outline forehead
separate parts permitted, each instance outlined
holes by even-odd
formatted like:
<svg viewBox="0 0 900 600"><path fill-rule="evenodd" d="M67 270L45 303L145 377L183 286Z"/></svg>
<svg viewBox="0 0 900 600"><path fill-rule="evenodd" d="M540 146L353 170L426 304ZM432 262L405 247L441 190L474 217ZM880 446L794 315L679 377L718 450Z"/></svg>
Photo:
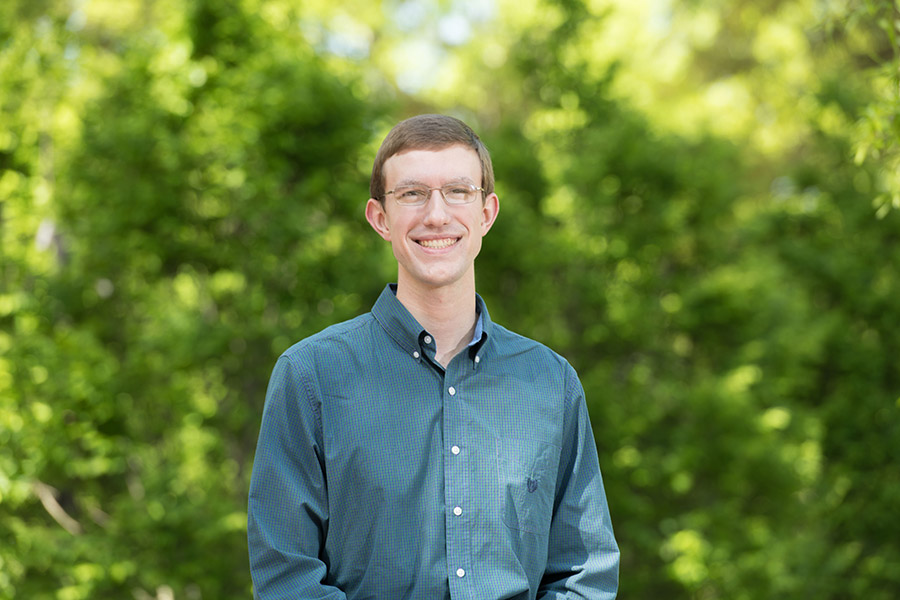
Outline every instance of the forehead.
<svg viewBox="0 0 900 600"><path fill-rule="evenodd" d="M460 145L454 145L438 150L414 149L394 154L385 161L384 166L385 181L389 185L396 182L413 181L428 183L440 182L453 179L468 179L476 183L481 181L481 166L477 153L470 148Z"/></svg>

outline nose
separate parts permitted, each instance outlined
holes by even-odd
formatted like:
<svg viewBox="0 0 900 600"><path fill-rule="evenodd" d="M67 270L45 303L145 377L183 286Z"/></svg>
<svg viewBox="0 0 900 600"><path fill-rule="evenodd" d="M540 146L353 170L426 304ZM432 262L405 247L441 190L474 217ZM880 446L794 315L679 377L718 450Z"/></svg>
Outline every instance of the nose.
<svg viewBox="0 0 900 600"><path fill-rule="evenodd" d="M435 225L443 225L449 222L449 216L448 207L439 188L435 188L430 191L429 197L425 205L426 214L424 221L426 225L434 226Z"/></svg>

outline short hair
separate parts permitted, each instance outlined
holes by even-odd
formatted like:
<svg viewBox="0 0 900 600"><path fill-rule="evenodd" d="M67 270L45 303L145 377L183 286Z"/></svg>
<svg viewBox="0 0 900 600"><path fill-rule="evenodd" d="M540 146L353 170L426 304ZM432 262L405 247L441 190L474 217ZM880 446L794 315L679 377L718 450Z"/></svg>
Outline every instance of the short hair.
<svg viewBox="0 0 900 600"><path fill-rule="evenodd" d="M383 203L385 192L384 163L392 156L408 150L441 150L454 145L462 145L475 151L481 164L482 178L481 186L486 196L494 192L494 175L489 151L474 131L461 120L446 115L427 114L415 116L402 121L392 128L382 143L376 155L370 181L370 197Z"/></svg>

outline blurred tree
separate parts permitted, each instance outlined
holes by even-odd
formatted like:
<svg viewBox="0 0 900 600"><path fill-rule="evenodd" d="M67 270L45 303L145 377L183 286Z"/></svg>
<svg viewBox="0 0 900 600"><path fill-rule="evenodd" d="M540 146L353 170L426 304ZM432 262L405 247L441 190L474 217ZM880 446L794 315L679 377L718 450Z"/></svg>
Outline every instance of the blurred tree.
<svg viewBox="0 0 900 600"><path fill-rule="evenodd" d="M339 75L317 58L301 37L229 2L199 0L179 12L172 6L117 2L117 21L95 2L71 13L49 11L18 23L0 55L5 114L13 116L3 129L4 262L2 300L3 336L0 473L0 596L65 599L130 596L171 589L177 597L235 597L249 594L245 531L246 488L265 383L275 356L292 341L333 321L359 313L381 289L372 279L384 263L359 216L367 178L357 167L358 154L372 134L368 124L379 109L377 102L363 102L364 84L348 71Z"/></svg>
<svg viewBox="0 0 900 600"><path fill-rule="evenodd" d="M604 3L532 2L480 33L423 94L488 126L504 210L479 259L479 286L499 319L548 343L575 362L586 385L623 553L622 591L636 597L758 598L780 595L820 598L891 597L900 587L894 560L899 532L887 524L898 482L890 467L898 457L896 331L897 308L886 304L899 282L888 266L896 261L897 215L873 211L871 199L893 172L885 161L852 162L857 120L879 98L867 72L853 72L855 48L840 39L814 37L824 27L803 3L673 3L667 16L670 51L681 45L674 75L623 55L658 53L659 45L640 47L641 38L608 51L609 40L626 40L637 28ZM647 88L660 98L640 99Z"/></svg>
<svg viewBox="0 0 900 600"><path fill-rule="evenodd" d="M406 3L190 0L65 2L45 0L0 4L0 593L0 597L76 599L102 597L245 598L250 588L244 533L247 483L267 375L277 354L298 338L366 310L394 271L390 253L361 219L369 164L386 127L407 114L430 111L455 113L476 126L493 152L503 211L479 258L479 287L497 320L549 344L577 366L588 396L622 556L622 596L641 598L893 598L900 587L900 531L892 516L898 501L900 338L898 212L888 209L897 171L896 6L889 2L627 2L566 0Z"/></svg>
<svg viewBox="0 0 900 600"><path fill-rule="evenodd" d="M876 189L880 192L874 203L881 217L891 208L900 208L900 4L890 0L867 0L848 4L844 13L829 14L824 27L841 41L845 40L856 65L860 66L870 92L857 123L855 134L855 159L858 164L868 161L880 170Z"/></svg>

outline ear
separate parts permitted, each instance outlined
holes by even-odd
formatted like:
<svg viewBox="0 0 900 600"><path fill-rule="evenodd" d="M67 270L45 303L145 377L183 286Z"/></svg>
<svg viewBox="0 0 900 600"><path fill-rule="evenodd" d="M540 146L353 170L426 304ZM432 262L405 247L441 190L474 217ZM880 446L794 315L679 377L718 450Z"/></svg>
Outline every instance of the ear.
<svg viewBox="0 0 900 600"><path fill-rule="evenodd" d="M490 193L485 199L482 209L482 236L486 235L497 218L499 211L499 199L496 193Z"/></svg>
<svg viewBox="0 0 900 600"><path fill-rule="evenodd" d="M366 219L374 230L386 241L391 241L391 236L389 228L388 221L384 205L376 199L370 198L367 202L365 210Z"/></svg>

